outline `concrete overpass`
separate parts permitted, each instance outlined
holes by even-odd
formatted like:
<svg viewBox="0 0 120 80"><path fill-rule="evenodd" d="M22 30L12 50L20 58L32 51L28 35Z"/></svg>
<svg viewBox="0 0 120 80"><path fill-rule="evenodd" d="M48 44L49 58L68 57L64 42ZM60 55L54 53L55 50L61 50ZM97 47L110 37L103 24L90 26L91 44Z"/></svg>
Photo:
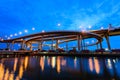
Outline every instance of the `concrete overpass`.
<svg viewBox="0 0 120 80"><path fill-rule="evenodd" d="M102 45L101 42L103 41L103 37L105 37L106 41L107 41L108 49L111 50L109 39L109 36L113 36L120 35L120 26L119 28L107 29L95 30L86 32L70 31L56 31L46 32L42 32L34 34L28 35L21 37L13 39L8 40L4 40L0 41L1 43L5 43L7 44L7 48L10 48L11 43L13 46L16 42L17 43L21 44L21 49L23 49L28 46L30 47L30 50L32 50L32 45L33 43L37 43L39 45L38 48L39 49L41 50L42 48L43 42L46 41L50 41L52 42L51 46L53 46L53 41L56 41L55 46L56 44L56 49L57 49L59 44L65 42L75 41L76 39L78 46L77 45L78 49L78 50L83 49L81 48L85 45L84 44L82 40L91 38L95 38L96 40L96 42L92 44L86 45L88 46L97 45L95 44L100 44L100 48L102 49Z"/></svg>

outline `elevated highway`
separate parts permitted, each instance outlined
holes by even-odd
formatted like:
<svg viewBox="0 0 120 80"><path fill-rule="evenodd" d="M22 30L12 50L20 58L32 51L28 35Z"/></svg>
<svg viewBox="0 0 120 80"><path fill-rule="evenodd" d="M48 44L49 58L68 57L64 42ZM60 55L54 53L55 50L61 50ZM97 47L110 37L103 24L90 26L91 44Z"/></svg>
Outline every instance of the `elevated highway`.
<svg viewBox="0 0 120 80"><path fill-rule="evenodd" d="M58 31L46 32L42 32L34 34L28 35L21 37L13 39L7 40L1 40L0 42L3 43L7 43L7 47L10 48L10 44L14 45L14 43L19 43L21 44L21 48L24 48L25 44L26 46L30 46L30 50L32 50L32 44L35 43L39 44L38 49L42 49L42 45L44 41L50 41L52 42L51 46L52 44L53 46L53 41L56 41L56 49L57 49L59 44L64 42L68 42L71 41L76 40L78 44L78 50L80 50L83 45L81 44L83 44L82 41L83 39L94 38L96 39L96 42L92 44L90 44L87 46L91 45L90 46L98 44L100 44L100 48L102 48L102 46L101 42L102 42L104 37L105 37L107 42L108 47L109 51L111 49L109 40L109 36L115 36L120 35L120 27L118 28L111 29L107 29L95 30L86 32L70 31ZM58 42L61 41L63 42Z"/></svg>

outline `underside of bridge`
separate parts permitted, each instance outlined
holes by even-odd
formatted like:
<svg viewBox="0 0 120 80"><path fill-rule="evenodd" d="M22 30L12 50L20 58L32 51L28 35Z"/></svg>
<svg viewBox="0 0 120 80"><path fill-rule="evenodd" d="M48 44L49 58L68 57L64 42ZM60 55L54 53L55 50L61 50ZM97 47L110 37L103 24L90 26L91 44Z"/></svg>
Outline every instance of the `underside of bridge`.
<svg viewBox="0 0 120 80"><path fill-rule="evenodd" d="M86 32L69 31L59 31L47 32L43 32L29 35L13 39L7 40L1 40L0 42L2 43L6 43L7 45L7 49L9 49L13 50L14 48L14 44L17 43L21 45L21 48L20 49L24 50L28 48L32 51L34 46L32 46L32 44L36 44L38 45L37 48L38 50L42 50L44 48L41 48L45 45L46 45L50 46L52 50L56 50L59 49L59 44L66 43L66 50L68 50L68 46L67 43L71 41L77 41L77 49L78 51L86 49L85 47L89 46L98 45L98 44L100 45L100 49L102 49L102 44L103 38L105 38L107 42L108 48L110 51L111 49L111 48L109 40L109 36L111 36L120 35L120 28L116 28L118 29L111 29L113 30L106 29L102 30L98 30ZM97 40L93 43L89 44L86 45L84 41L86 39L90 39L88 38L93 38ZM51 42L51 44L46 44L43 42Z"/></svg>

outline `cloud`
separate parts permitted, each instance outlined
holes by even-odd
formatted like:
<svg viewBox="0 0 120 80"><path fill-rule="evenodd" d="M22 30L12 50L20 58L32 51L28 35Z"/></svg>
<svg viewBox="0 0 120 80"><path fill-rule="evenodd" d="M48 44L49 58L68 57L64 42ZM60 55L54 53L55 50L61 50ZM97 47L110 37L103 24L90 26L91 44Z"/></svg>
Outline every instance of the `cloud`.
<svg viewBox="0 0 120 80"><path fill-rule="evenodd" d="M112 22L113 26L114 25L119 22L118 19L119 21L120 17L116 16L117 13L120 13L120 7L119 9L120 4L120 3L119 3L112 5L110 4L113 2L108 2L107 0L102 2L95 8L83 8L74 12L77 12L72 14L74 15L71 15L70 18L72 23L69 25L71 26L66 29L71 30L78 30L80 25L81 26L82 26L87 29L89 25L93 26L93 27L97 25L98 27L96 28L101 28L99 27L104 26L107 28L109 26L106 26L110 23L108 22ZM106 9L103 8L106 7ZM108 9L110 10L107 10Z"/></svg>
<svg viewBox="0 0 120 80"><path fill-rule="evenodd" d="M105 0L101 2L97 4L96 3L96 7L97 9L102 7L105 3L106 2L108 1L106 0Z"/></svg>

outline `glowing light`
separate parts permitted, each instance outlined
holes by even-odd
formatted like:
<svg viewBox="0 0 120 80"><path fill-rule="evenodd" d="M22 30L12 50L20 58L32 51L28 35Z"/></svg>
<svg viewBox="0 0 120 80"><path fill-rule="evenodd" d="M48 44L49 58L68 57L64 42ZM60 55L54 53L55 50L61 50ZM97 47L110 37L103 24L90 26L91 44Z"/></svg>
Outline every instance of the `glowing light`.
<svg viewBox="0 0 120 80"><path fill-rule="evenodd" d="M74 66L76 69L77 65L77 58L75 58L74 61Z"/></svg>
<svg viewBox="0 0 120 80"><path fill-rule="evenodd" d="M101 29L104 29L104 27L101 27Z"/></svg>
<svg viewBox="0 0 120 80"><path fill-rule="evenodd" d="M11 37L6 38L9 40L10 38Z"/></svg>
<svg viewBox="0 0 120 80"><path fill-rule="evenodd" d="M23 67L24 66L20 65L19 71L19 75L18 73L20 80L22 78L23 74Z"/></svg>
<svg viewBox="0 0 120 80"><path fill-rule="evenodd" d="M107 68L108 67L110 69L112 69L112 64L110 59L109 58L107 62L108 62Z"/></svg>
<svg viewBox="0 0 120 80"><path fill-rule="evenodd" d="M43 29L42 32L45 32Z"/></svg>
<svg viewBox="0 0 120 80"><path fill-rule="evenodd" d="M17 33L13 34L16 36L17 36Z"/></svg>
<svg viewBox="0 0 120 80"><path fill-rule="evenodd" d="M20 36L22 33L23 32L19 32Z"/></svg>
<svg viewBox="0 0 120 80"><path fill-rule="evenodd" d="M93 71L93 63L92 58L89 58L89 65L90 71Z"/></svg>
<svg viewBox="0 0 120 80"><path fill-rule="evenodd" d="M60 57L57 57L57 71L59 74L61 70L60 61Z"/></svg>
<svg viewBox="0 0 120 80"><path fill-rule="evenodd" d="M114 58L113 60L114 64L116 61Z"/></svg>
<svg viewBox="0 0 120 80"><path fill-rule="evenodd" d="M11 37L13 37L12 33L10 36Z"/></svg>
<svg viewBox="0 0 120 80"><path fill-rule="evenodd" d="M9 80L14 80L14 74L12 72L9 76Z"/></svg>
<svg viewBox="0 0 120 80"><path fill-rule="evenodd" d="M57 26L61 26L60 22L59 24L58 22Z"/></svg>
<svg viewBox="0 0 120 80"><path fill-rule="evenodd" d="M106 51L108 51L108 48L105 48Z"/></svg>
<svg viewBox="0 0 120 80"><path fill-rule="evenodd" d="M99 74L100 72L100 67L98 59L95 58L94 61L96 73Z"/></svg>
<svg viewBox="0 0 120 80"><path fill-rule="evenodd" d="M28 65L28 57L25 57L24 65L25 71Z"/></svg>
<svg viewBox="0 0 120 80"><path fill-rule="evenodd" d="M34 26L32 29L33 30L35 30Z"/></svg>
<svg viewBox="0 0 120 80"><path fill-rule="evenodd" d="M27 31L29 30L24 30L25 33L29 32Z"/></svg>
<svg viewBox="0 0 120 80"><path fill-rule="evenodd" d="M52 65L51 63L53 69L54 68L55 68L56 61L55 57L52 57Z"/></svg>
<svg viewBox="0 0 120 80"><path fill-rule="evenodd" d="M4 74L5 70L4 72L4 67L2 63L0 63L0 80L3 80Z"/></svg>
<svg viewBox="0 0 120 80"><path fill-rule="evenodd" d="M15 80L20 80L18 75Z"/></svg>
<svg viewBox="0 0 120 80"><path fill-rule="evenodd" d="M9 76L9 70L7 69L5 73L5 76L3 80L8 80Z"/></svg>
<svg viewBox="0 0 120 80"><path fill-rule="evenodd" d="M93 28L91 27L93 26L88 26L89 29Z"/></svg>
<svg viewBox="0 0 120 80"><path fill-rule="evenodd" d="M40 66L42 71L44 71L44 59L45 61L44 57L41 57L40 60Z"/></svg>
<svg viewBox="0 0 120 80"><path fill-rule="evenodd" d="M13 69L15 73L17 65L18 60L19 59L15 58L14 63L14 68Z"/></svg>

